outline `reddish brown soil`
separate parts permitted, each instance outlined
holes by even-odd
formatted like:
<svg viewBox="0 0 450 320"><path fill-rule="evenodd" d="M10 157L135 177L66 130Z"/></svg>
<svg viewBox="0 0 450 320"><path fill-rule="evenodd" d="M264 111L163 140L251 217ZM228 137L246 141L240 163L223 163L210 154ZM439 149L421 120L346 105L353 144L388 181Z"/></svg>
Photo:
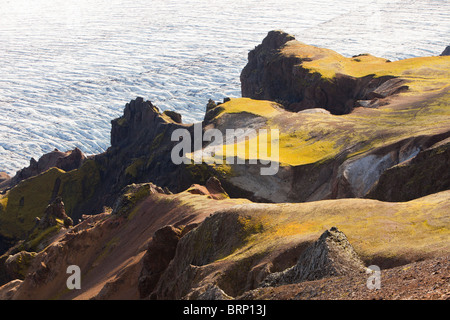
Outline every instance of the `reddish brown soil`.
<svg viewBox="0 0 450 320"><path fill-rule="evenodd" d="M430 259L401 266L390 269L381 270L381 284L380 289L368 289L367 285L367 281L371 274L363 274L365 273L347 277L336 277L277 287L272 287L257 289L249 292L241 296L240 299L287 300L333 300L337 299L352 300L450 300L450 255Z"/></svg>

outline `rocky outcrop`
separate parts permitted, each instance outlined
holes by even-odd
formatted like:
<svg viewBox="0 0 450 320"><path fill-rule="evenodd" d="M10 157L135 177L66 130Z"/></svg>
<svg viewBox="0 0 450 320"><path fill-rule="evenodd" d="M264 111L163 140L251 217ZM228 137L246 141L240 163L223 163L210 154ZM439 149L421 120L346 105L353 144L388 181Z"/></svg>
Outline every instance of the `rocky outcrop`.
<svg viewBox="0 0 450 320"><path fill-rule="evenodd" d="M25 278L28 269L36 253L34 252L21 251L15 252L13 250L9 250L11 251L1 256L0 257L0 286L17 279L23 280Z"/></svg>
<svg viewBox="0 0 450 320"><path fill-rule="evenodd" d="M421 197L428 194L450 189L450 172L448 169L450 162L450 139L448 138L424 150L418 152L416 156L391 167L382 173L377 182L368 193L366 197L385 201L407 201Z"/></svg>
<svg viewBox="0 0 450 320"><path fill-rule="evenodd" d="M73 225L73 222L71 218L67 216L65 211L64 204L61 198L57 197L51 204L49 204L45 211L43 218L39 220L38 227L41 229L46 229L53 226L57 225L56 219L62 220L65 227L67 228Z"/></svg>
<svg viewBox="0 0 450 320"><path fill-rule="evenodd" d="M292 71L293 66L301 62L301 60L296 58L292 58L282 61L279 50L289 41L295 40L294 37L281 31L271 31L256 48L249 52L248 57L248 62L242 71L240 76L242 97L248 97L256 99L277 100L295 100L295 94L290 87L293 86L289 83L292 79L281 77L286 71Z"/></svg>
<svg viewBox="0 0 450 320"><path fill-rule="evenodd" d="M244 239L248 236L258 232L257 227L253 228L246 228L245 219L237 212L228 211L224 212L217 212L206 219L196 228L180 239L175 255L173 259L160 279L153 296L157 299L161 300L170 299L180 299L184 297L196 297L205 293L211 284L219 287L218 280L213 276L209 280L205 286L202 282L204 278L214 274L215 268L213 262L229 255L237 248L244 243ZM246 285L242 283L239 285Z"/></svg>
<svg viewBox="0 0 450 320"><path fill-rule="evenodd" d="M75 149L67 152L62 152L57 149L40 157L37 162L33 157L30 161L30 165L29 166L18 171L15 176L11 180L9 187L17 185L21 181L28 178L38 175L44 172L53 167L61 169L65 171L70 171L79 168L86 158L86 157L80 149L76 148Z"/></svg>
<svg viewBox="0 0 450 320"><path fill-rule="evenodd" d="M182 118L181 114L177 113L177 112L169 110L165 110L163 113L163 115L165 115L169 117L170 119L176 123L182 124Z"/></svg>
<svg viewBox="0 0 450 320"><path fill-rule="evenodd" d="M215 177L210 177L206 182L205 186L203 186L198 184L194 184L186 191L193 194L207 195L205 196L207 196L213 199L219 200L229 198L228 194L227 193L223 188L221 184L220 180Z"/></svg>
<svg viewBox="0 0 450 320"><path fill-rule="evenodd" d="M0 172L0 183L2 183L12 178L5 172Z"/></svg>
<svg viewBox="0 0 450 320"><path fill-rule="evenodd" d="M450 284L448 280L450 272L450 258L447 254L439 257L396 267L381 270L381 289L369 289L367 285L370 274L366 273L354 274L346 276L326 278L321 280L305 282L277 287L271 287L259 288L245 293L236 299L243 300L323 300L414 300L448 300L450 296Z"/></svg>
<svg viewBox="0 0 450 320"><path fill-rule="evenodd" d="M213 174L204 169L197 175L195 166L175 165L171 159L171 151L176 142L171 141L171 135L174 130L184 128L191 132L193 126L180 123L181 118L171 112L162 113L149 101L138 98L125 105L124 116L112 121L111 138L111 147L105 152L86 159L78 149L64 154L56 150L41 157L38 161L32 160L30 166L20 171L13 179L17 184L5 194L5 199L11 199L18 206L3 206L7 201L0 201L1 219L14 221L19 214L27 223L19 225L24 228L11 234L2 229L8 226L4 223L0 223L0 253L4 252L14 243L29 233L34 223L28 220L35 218L37 212L44 212L47 205L60 195L66 203L65 209L72 220L78 221L83 214L97 214L103 211L105 206L111 208L117 206L117 199L124 194L123 190L127 185L146 183L150 181L162 186L158 192L166 193L184 190L194 183L204 183ZM76 170L72 170L72 165L77 166L80 160L82 165ZM41 196L36 198L34 190L40 190ZM188 169L194 167L194 172Z"/></svg>
<svg viewBox="0 0 450 320"><path fill-rule="evenodd" d="M203 287L192 290L189 294L184 297L184 299L189 300L232 300L233 298L225 293L221 288L216 285L212 284Z"/></svg>
<svg viewBox="0 0 450 320"><path fill-rule="evenodd" d="M450 132L441 134L428 136L421 136L410 138L376 149L361 156L354 157L345 161L339 166L336 177L333 180L333 198L358 197L369 197L387 201L405 201L448 189L448 185L447 180L448 174L447 170L440 166L449 161L442 154L438 162L430 161L426 163L423 159L428 157L422 152L441 139L447 139ZM443 178L434 181L432 177L424 184L408 183L408 192L402 192L411 194L408 199L397 195L402 193L400 185L405 186L405 183L412 180L415 176L412 172L408 172L408 176L399 176L391 174L398 166L402 167L410 163L421 163L415 167L417 171L430 170L435 172L433 178L438 178L440 172ZM382 196L382 192L389 192L391 196ZM412 189L423 190L414 193ZM390 176L392 180L386 181ZM424 153L428 155L430 151ZM427 191L421 189L425 187ZM378 191L372 190L376 188Z"/></svg>
<svg viewBox="0 0 450 320"><path fill-rule="evenodd" d="M172 112L166 111L162 113L151 102L139 97L126 104L123 116L112 121L111 138L111 147L103 154L98 155L93 159L102 167L102 198L101 205L112 206L117 197L121 192L122 188L133 183L141 183L150 181L159 186L167 188L174 192L180 191L185 189L194 182L185 173L184 166L175 165L171 159L171 150L177 142L171 141L172 131L181 128L192 130L192 125L185 125L181 123L181 118Z"/></svg>
<svg viewBox="0 0 450 320"><path fill-rule="evenodd" d="M405 81L391 76L376 77L372 75L356 77L341 73L330 79L305 66L303 62L308 62L323 58L328 53L315 49L310 48L307 50L317 50L311 56L303 57L283 53L283 49L288 44L296 41L294 37L281 31L270 31L262 43L248 54L248 63L242 71L241 76L241 86L242 96L257 99L276 101L282 104L286 110L295 112L315 108L323 108L336 115L348 114L355 108L360 106L367 107L373 107L380 104L379 100L408 89Z"/></svg>
<svg viewBox="0 0 450 320"><path fill-rule="evenodd" d="M281 272L270 274L263 282L260 286L277 286L321 279L327 277L340 276L365 271L364 265L352 247L344 233L333 227L322 234L319 239L304 251L299 258L296 265Z"/></svg>
<svg viewBox="0 0 450 320"><path fill-rule="evenodd" d="M75 149L66 153L68 155L64 157L58 158L55 166L65 171L69 171L73 170L78 169L86 158L84 154L80 149L76 148Z"/></svg>
<svg viewBox="0 0 450 320"><path fill-rule="evenodd" d="M433 159L439 158L439 162L429 161L422 161L422 152L440 141L444 141L449 136L450 132L436 134L411 137L377 147L361 153L355 153L361 145L348 146L333 157L314 163L291 166L280 166L277 174L269 176L260 176L258 165L233 165L233 176L227 177L221 181L232 198L242 196L257 202L299 202L316 201L325 199L358 198L368 197L386 201L405 201L448 189L448 169L440 166L446 166L448 162L443 153ZM399 166L406 166L409 162L417 164L414 175L410 172L396 178L391 173ZM417 176L421 171L422 178L429 177L420 184L415 184ZM392 196L382 196L383 192L391 192ZM435 173L431 175L424 175L429 170ZM402 192L404 196L393 196ZM388 176L392 177L388 180L383 182ZM406 181L410 181L407 185L402 185ZM405 197L410 192L410 198ZM267 188L260 188L261 184ZM379 187L375 186L380 183Z"/></svg>
<svg viewBox="0 0 450 320"><path fill-rule="evenodd" d="M450 46L447 46L444 50L440 55L441 56L449 56L450 54Z"/></svg>
<svg viewBox="0 0 450 320"><path fill-rule="evenodd" d="M17 279L7 283L7 284L2 287L1 286L0 295L0 300L12 300L18 288L20 288L21 283L22 285L22 280Z"/></svg>
<svg viewBox="0 0 450 320"><path fill-rule="evenodd" d="M63 293L64 297L78 295L81 291L68 291L65 284L67 277L66 269L70 265L76 264L82 269L82 292L88 292L88 298L98 299L131 298L139 299L140 295L139 290L143 290L158 277L158 272L162 272L166 263L170 261L176 242L170 242L174 231L177 237L186 235L215 209L241 203L242 200L225 199L220 201L184 192L180 194L165 194L155 191L141 197L130 208L133 214L125 215L108 213L85 216L82 222L56 236L53 242L47 245L44 250L38 252L32 262L29 272L17 289L14 297L20 299L47 299ZM164 257L164 261L151 259L153 255ZM132 187L131 190L139 191L146 188ZM148 248L147 265L143 260ZM98 286L98 280L103 284ZM0 295L4 294L2 287Z"/></svg>
<svg viewBox="0 0 450 320"><path fill-rule="evenodd" d="M36 253L32 252L22 251L13 255L9 255L4 264L5 269L9 279L18 279L23 280L27 274L27 271L31 264L36 254Z"/></svg>
<svg viewBox="0 0 450 320"><path fill-rule="evenodd" d="M172 226L167 226L156 231L143 259L143 267L139 279L139 289L140 297L143 298L148 297L154 290L161 276L174 256L178 242L182 234L181 230Z"/></svg>
<svg viewBox="0 0 450 320"><path fill-rule="evenodd" d="M157 186L152 183L143 183L141 184L132 184L125 187L122 191L120 196L116 200L112 209L112 214L117 216L126 217L129 215L133 208L135 208L137 203L151 194L158 193L165 194L165 191L161 188Z"/></svg>

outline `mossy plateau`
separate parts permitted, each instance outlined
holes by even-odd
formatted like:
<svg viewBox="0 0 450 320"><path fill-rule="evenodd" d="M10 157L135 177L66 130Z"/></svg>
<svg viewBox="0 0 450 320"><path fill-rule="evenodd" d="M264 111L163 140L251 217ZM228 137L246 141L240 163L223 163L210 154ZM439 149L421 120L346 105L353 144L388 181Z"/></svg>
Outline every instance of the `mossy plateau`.
<svg viewBox="0 0 450 320"><path fill-rule="evenodd" d="M408 84L412 90L421 92L432 88L439 89L444 86L448 86L450 77L450 57L442 56L410 58L391 62L383 58L376 57L369 54L359 55L357 59L345 57L334 51L327 49L312 46L296 41L291 41L286 44L281 53L286 56L294 56L300 58L302 62L302 67L318 73L323 77L330 79L335 78L337 74L343 74L358 78L373 74L375 77L390 76L400 77L410 81Z"/></svg>
<svg viewBox="0 0 450 320"><path fill-rule="evenodd" d="M229 102L222 104L223 113L238 114L242 112L250 112L266 118L267 124L263 129L279 129L279 158L281 163L287 165L301 165L321 161L332 158L349 149L351 156L356 155L415 136L436 134L444 132L450 128L450 92L429 97L426 101L406 103L400 107L387 106L376 109L362 109L346 115L315 114L303 113L282 112L266 101L252 100L247 98L233 99ZM263 137L259 135L249 140L236 143L234 147L240 155L245 155L245 159L262 159L255 149L248 148L258 139L266 138L267 134ZM223 146L222 157L226 152L226 148L234 148L230 145ZM269 134L268 147L272 142Z"/></svg>
<svg viewBox="0 0 450 320"><path fill-rule="evenodd" d="M276 103L271 101L259 100L255 100L247 98L233 98L228 101L220 105L220 110L221 112L215 115L216 118L220 116L225 113L240 113L245 112L264 117L269 118L281 113L280 106Z"/></svg>

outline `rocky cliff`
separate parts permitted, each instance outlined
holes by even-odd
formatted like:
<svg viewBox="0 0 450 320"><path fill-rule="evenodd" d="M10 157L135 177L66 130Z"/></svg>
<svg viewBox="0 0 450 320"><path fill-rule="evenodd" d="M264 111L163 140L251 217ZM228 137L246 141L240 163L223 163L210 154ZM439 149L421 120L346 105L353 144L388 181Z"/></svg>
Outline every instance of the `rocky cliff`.
<svg viewBox="0 0 450 320"><path fill-rule="evenodd" d="M305 109L318 108L323 108L336 115L349 114L356 106L371 106L382 104L382 99L408 89L405 79L398 78L393 75L378 75L368 73L363 76L356 76L351 73L347 73L332 64L361 64L374 63L385 64L391 62L384 59L380 59L363 55L356 56L351 59L345 58L330 50L308 46L299 42L292 36L280 31L271 31L259 46L249 53L248 62L241 74L242 96L257 99L276 101L282 104L286 110L298 112ZM331 65L327 71L335 71L334 75L330 76L310 67L310 64L319 64L326 63Z"/></svg>
<svg viewBox="0 0 450 320"><path fill-rule="evenodd" d="M59 196L65 204L65 210L70 218L77 222L85 214L96 214L102 212L105 206L112 207L124 187L133 183L152 181L174 191L179 191L186 188L199 179L194 179L184 167L175 165L171 160L171 150L175 143L171 141L171 133L178 128L186 128L191 131L192 125L182 125L175 113L160 112L151 102L138 98L125 105L124 116L112 121L111 138L111 146L106 152L86 158L78 149L64 153L56 150L43 156L37 161L31 160L30 166L21 170L11 179L7 180L8 186L0 200L0 252L4 252L12 243L25 238L32 228L36 217L42 218L48 204Z"/></svg>
<svg viewBox="0 0 450 320"><path fill-rule="evenodd" d="M437 191L441 191L450 189L450 172L447 167L450 163L450 141L448 138L420 151L415 157L391 167L382 173L378 181L372 188L366 197L387 201L408 201Z"/></svg>
<svg viewBox="0 0 450 320"><path fill-rule="evenodd" d="M389 169L418 156L418 161L427 149L450 137L449 109L449 58L445 56L417 58L391 62L368 55L346 58L330 50L309 46L280 31L269 32L263 43L249 53L249 61L241 76L243 94L262 100L243 98L226 99L222 102L209 101L201 127L202 133L209 129L217 129L224 135L223 145L246 151L238 156L234 164L187 164L175 165L171 160L171 151L176 143L170 140L174 130L184 128L193 136L194 124L182 124L181 115L170 111L161 112L149 101L137 97L125 106L123 116L112 121L110 148L105 152L86 159L78 149L67 153L55 151L33 162L6 183L17 186L0 198L0 219L8 232L0 231L4 244L22 238L31 229L35 216L42 216L47 205L58 196L62 197L68 214L75 222L84 214L97 214L106 206L111 208L123 188L130 184L150 181L173 192L185 190L193 183L205 184L209 177L217 176L230 197L243 197L260 202L298 202L351 197L370 197L388 201L407 200L447 189L446 179L427 181L426 185L410 183L408 188L421 188L405 197L399 188L387 186L385 181L397 181ZM249 163L260 156L254 151L246 150L245 140L255 141L259 136L249 136L244 132L232 142L226 140L226 130L244 128L253 131L279 129L277 173L265 176L258 174L264 165ZM17 218L23 222L23 227L8 227ZM200 151L207 152L211 144L205 140ZM324 90L327 96L325 100L313 94ZM34 188L40 188L39 197L30 191ZM262 95L255 94L256 87L264 89ZM342 86L342 81L350 83L347 89ZM302 104L302 111L296 112L298 104ZM345 106L352 106L343 112Z"/></svg>

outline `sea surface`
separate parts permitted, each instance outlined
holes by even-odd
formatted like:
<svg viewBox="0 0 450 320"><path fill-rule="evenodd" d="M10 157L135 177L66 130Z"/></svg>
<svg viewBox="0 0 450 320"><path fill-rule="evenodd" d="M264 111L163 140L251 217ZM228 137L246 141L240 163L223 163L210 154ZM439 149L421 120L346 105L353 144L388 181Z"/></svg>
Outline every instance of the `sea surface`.
<svg viewBox="0 0 450 320"><path fill-rule="evenodd" d="M78 147L88 154L101 153L110 145L110 121L121 115L125 104L138 96L150 100L162 110L170 109L181 113L185 124L202 120L208 98L220 101L225 97L240 97L239 75L247 60L248 51L257 46L271 29L283 30L296 36L297 40L313 45L330 48L346 56L367 53L393 60L419 56L439 55L450 42L450 1L446 0L346 0L332 1L310 0L44 0L0 0L0 170L13 175L18 169L27 166L31 157L37 158L55 148L64 151Z"/></svg>

